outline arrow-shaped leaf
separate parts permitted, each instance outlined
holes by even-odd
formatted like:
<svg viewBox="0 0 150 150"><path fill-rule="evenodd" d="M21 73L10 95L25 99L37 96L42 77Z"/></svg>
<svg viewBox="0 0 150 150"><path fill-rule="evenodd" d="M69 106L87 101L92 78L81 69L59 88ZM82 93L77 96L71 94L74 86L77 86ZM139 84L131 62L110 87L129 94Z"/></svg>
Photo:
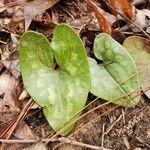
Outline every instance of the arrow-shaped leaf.
<svg viewBox="0 0 150 150"><path fill-rule="evenodd" d="M24 84L27 90L34 100L40 105L44 108L44 112L45 116L50 124L55 130L67 122L84 107L86 101L90 86L90 77L88 61L86 55L84 47L80 39L73 29L66 25L63 24L56 27L53 33L52 43L50 44L48 40L41 34L34 32L28 32L24 34L21 38L19 47L21 72L22 74ZM70 126L62 131L61 134L66 134L70 132L73 126ZM56 62L59 67L55 69Z"/></svg>
<svg viewBox="0 0 150 150"><path fill-rule="evenodd" d="M127 51L118 43L107 34L105 33L100 33L96 38L94 42L94 53L97 58L102 61L103 61L103 63L98 65L96 61L93 59L89 58L91 74L91 93L92 93L97 96L106 100L111 101L117 104L125 106L132 106L138 103L140 98L139 96L135 98L136 93L133 94L120 99L116 100L118 98L134 92L140 89L135 63Z"/></svg>

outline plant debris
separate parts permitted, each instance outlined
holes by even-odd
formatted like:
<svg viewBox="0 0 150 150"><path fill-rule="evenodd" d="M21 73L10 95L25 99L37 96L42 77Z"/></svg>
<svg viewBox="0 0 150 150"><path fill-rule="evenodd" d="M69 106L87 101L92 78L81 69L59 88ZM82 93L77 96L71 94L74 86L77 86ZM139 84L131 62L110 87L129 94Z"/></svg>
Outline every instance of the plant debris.
<svg viewBox="0 0 150 150"><path fill-rule="evenodd" d="M150 4L149 0L79 0L74 1L72 0L19 0L1 0L0 3L0 109L0 138L8 143L2 144L0 146L1 150L11 150L32 149L35 147L42 149L53 149L64 150L68 149L75 150L86 150L89 145L93 148L106 150L115 149L150 150L150 117L149 88L149 55L147 42L150 37ZM30 95L26 90L23 84L22 78L19 67L20 61L18 54L18 46L21 36L28 30L32 30L44 34L51 43L53 35L53 30L56 25L61 23L66 23L75 29L79 34L85 46L87 55L93 59L100 65L102 61L96 58L93 50L94 40L97 35L102 32L107 32L122 45L124 41L124 45L136 63L138 74L140 81L140 89L135 97L141 96L140 101L136 106L129 108L116 105L94 96L92 93L89 93L85 107L80 115L81 117L77 122L73 131L65 137L68 141L72 141L79 145L73 145L73 143L68 143L64 141L54 140L64 138L64 137L55 132L48 123L44 115L41 107L35 104L28 108L28 110L20 122L17 122L18 118L24 109L24 106L32 101ZM49 142L25 143L28 140L41 141L45 139L49 139ZM20 140L24 141L22 144L18 143L7 144L12 141L10 140ZM142 74L138 73L140 68L148 70ZM8 132L14 124L16 125L11 132ZM93 4L91 10L91 5L89 5L88 1ZM84 66L79 68L84 71ZM10 136L8 139L8 133ZM42 89L39 93L43 91Z"/></svg>

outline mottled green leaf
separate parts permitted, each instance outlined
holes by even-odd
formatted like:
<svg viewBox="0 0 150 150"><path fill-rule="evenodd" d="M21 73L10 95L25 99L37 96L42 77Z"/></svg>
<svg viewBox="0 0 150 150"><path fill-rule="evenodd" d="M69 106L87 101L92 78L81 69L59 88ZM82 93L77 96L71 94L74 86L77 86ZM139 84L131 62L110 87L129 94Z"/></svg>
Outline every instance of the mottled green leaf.
<svg viewBox="0 0 150 150"><path fill-rule="evenodd" d="M135 60L137 67L139 75L141 88L145 90L148 87L150 87L150 41L147 39L137 36L132 36L130 37L125 40L123 45L128 51L131 55L134 60ZM150 99L150 90L148 91L146 91L145 93Z"/></svg>
<svg viewBox="0 0 150 150"><path fill-rule="evenodd" d="M117 42L113 39L109 35L105 33L100 33L96 38L94 42L94 53L97 58L103 62L102 64L97 64L97 63L94 59L90 58L89 59L90 64L91 80L91 93L92 93L97 96L106 100L111 101L117 104L125 106L132 106L138 103L140 98L140 96L136 97L137 93L131 94L130 93L132 93L140 89L139 84L136 67L134 61L126 50ZM128 94L130 95L123 98L121 98L121 97Z"/></svg>
<svg viewBox="0 0 150 150"><path fill-rule="evenodd" d="M89 66L84 47L79 37L72 28L64 24L61 24L56 27L53 33L52 43L50 44L48 40L41 34L34 32L29 31L24 34L21 38L19 47L21 71L24 84L27 90L34 100L40 105L44 108L44 113L49 123L55 130L67 122L77 113L82 110L85 104L90 87L90 79ZM70 132L73 126L70 126L62 131L61 134L66 134ZM59 67L55 69L56 62Z"/></svg>

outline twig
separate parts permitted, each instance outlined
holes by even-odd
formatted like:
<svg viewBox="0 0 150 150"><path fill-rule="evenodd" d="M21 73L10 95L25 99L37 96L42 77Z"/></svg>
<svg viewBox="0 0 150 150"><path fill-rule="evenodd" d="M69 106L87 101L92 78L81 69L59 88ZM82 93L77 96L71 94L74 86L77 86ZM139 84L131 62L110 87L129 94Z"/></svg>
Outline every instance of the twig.
<svg viewBox="0 0 150 150"><path fill-rule="evenodd" d="M109 149L105 149L101 147L91 145L79 142L72 140L68 139L64 139L63 141L62 139L62 143L64 140L65 143L70 144L76 145L79 146L88 148L96 150L107 150Z"/></svg>
<svg viewBox="0 0 150 150"><path fill-rule="evenodd" d="M150 149L150 144L146 143L139 137L135 137L139 142L143 144L149 149Z"/></svg>
<svg viewBox="0 0 150 150"><path fill-rule="evenodd" d="M101 143L101 147L104 147L104 142L105 130L104 132L105 128L105 124L103 122L102 131L102 138Z"/></svg>
<svg viewBox="0 0 150 150"><path fill-rule="evenodd" d="M17 144L15 143L19 144L30 143L35 143L39 141L36 140L15 140L9 139L11 140L7 139L9 140L5 139L0 139L0 143L3 144Z"/></svg>
<svg viewBox="0 0 150 150"><path fill-rule="evenodd" d="M83 143L82 142L78 142L67 138L61 137L63 138L48 139L41 139L41 140L43 143L52 142L65 142L66 144L70 144L83 147L89 148L95 150L110 150L105 148L92 145ZM16 143L20 144L29 143L36 143L40 140L11 140L0 139L0 142L3 144L11 144Z"/></svg>
<svg viewBox="0 0 150 150"><path fill-rule="evenodd" d="M118 119L111 124L107 129L105 133L106 134L108 134L113 127L114 127L116 123L120 121L123 115L120 115Z"/></svg>
<svg viewBox="0 0 150 150"><path fill-rule="evenodd" d="M126 122L125 117L125 113L123 109L122 110L122 114L124 125Z"/></svg>
<svg viewBox="0 0 150 150"><path fill-rule="evenodd" d="M126 136L124 134L122 138L125 145L128 150L131 148L128 140Z"/></svg>
<svg viewBox="0 0 150 150"><path fill-rule="evenodd" d="M7 43L1 40L0 39L0 43L5 44L6 46Z"/></svg>

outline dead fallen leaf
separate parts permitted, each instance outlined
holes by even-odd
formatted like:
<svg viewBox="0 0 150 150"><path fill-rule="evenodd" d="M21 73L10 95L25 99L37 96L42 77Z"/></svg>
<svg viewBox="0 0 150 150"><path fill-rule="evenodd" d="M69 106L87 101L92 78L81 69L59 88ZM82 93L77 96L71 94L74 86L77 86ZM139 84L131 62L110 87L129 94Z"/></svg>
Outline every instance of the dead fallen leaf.
<svg viewBox="0 0 150 150"><path fill-rule="evenodd" d="M96 16L99 23L99 25L103 32L107 33L111 35L112 31L111 25L106 19L104 16L105 15L106 17L106 13L108 17L108 14L105 12L100 8L92 1L91 0L87 0L87 3L91 8L94 12Z"/></svg>
<svg viewBox="0 0 150 150"><path fill-rule="evenodd" d="M34 140L38 140L38 137L36 136L35 135L26 123L24 121L19 124L18 125L16 129L13 134L14 138L17 139L28 140L32 140L32 139Z"/></svg>
<svg viewBox="0 0 150 150"><path fill-rule="evenodd" d="M22 149L23 150L47 150L47 148L45 144L38 142L40 143L34 144L32 146Z"/></svg>
<svg viewBox="0 0 150 150"><path fill-rule="evenodd" d="M143 29L148 29L146 28L150 27L150 10L146 9L141 9L143 10L136 9L136 13L133 19L134 23L135 23ZM137 28L132 25L133 28L131 29L135 32L140 32L140 29Z"/></svg>
<svg viewBox="0 0 150 150"><path fill-rule="evenodd" d="M0 13L7 9L7 8L1 1L0 4Z"/></svg>
<svg viewBox="0 0 150 150"><path fill-rule="evenodd" d="M128 0L109 0L109 4L115 9L113 10L112 11L113 14L116 15L118 14L114 11L115 10L121 14L126 15L129 19L133 20L132 19L134 15L134 7L130 2L129 4Z"/></svg>
<svg viewBox="0 0 150 150"><path fill-rule="evenodd" d="M137 5L144 4L148 1L146 0L132 0L132 2L131 0L132 4L136 6Z"/></svg>
<svg viewBox="0 0 150 150"><path fill-rule="evenodd" d="M2 144L0 148L2 150L22 150L22 149L21 145L16 143L17 144Z"/></svg>
<svg viewBox="0 0 150 150"><path fill-rule="evenodd" d="M3 122L11 119L15 117L13 116L19 115L17 114L21 111L20 110L18 106L18 101L20 90L20 86L19 81L14 78L13 76L5 75L1 75L0 78L0 93L1 97L0 104L0 116L2 116L1 120L0 121L1 124Z"/></svg>
<svg viewBox="0 0 150 150"><path fill-rule="evenodd" d="M1 72L3 68L4 67L2 63L0 61L0 74L3 72Z"/></svg>
<svg viewBox="0 0 150 150"><path fill-rule="evenodd" d="M38 138L32 131L27 124L23 121L22 123L21 121L20 125L19 123L16 129L13 134L13 139L28 140L38 140ZM16 149L17 150L21 150L25 147L30 146L26 144L21 144L15 143L13 144L3 144L2 146L3 150L12 150ZM41 150L43 150L42 148Z"/></svg>
<svg viewBox="0 0 150 150"><path fill-rule="evenodd" d="M19 101L21 101L28 97L29 97L29 95L26 90L23 90L20 95L19 97Z"/></svg>
<svg viewBox="0 0 150 150"><path fill-rule="evenodd" d="M5 75L3 75L0 76L0 135L3 135L4 131L16 120L15 118L19 115L20 111L19 104L19 95L21 91L21 87L19 81L12 76L3 74ZM33 134L31 130L25 122L21 122L17 127L13 134L12 138L19 139L37 139L37 137ZM24 145L16 144L4 144L0 147L4 150L12 150L14 149L21 150Z"/></svg>
<svg viewBox="0 0 150 150"><path fill-rule="evenodd" d="M2 136L4 132L15 120L20 111L18 101L18 99L20 91L20 86L19 81L16 80L13 76L7 75L1 75L0 78L0 135Z"/></svg>
<svg viewBox="0 0 150 150"><path fill-rule="evenodd" d="M15 51L8 53L7 51L3 53L1 57L2 57L2 63L12 74L16 79L19 78L20 74L19 63L19 58L18 53L19 52Z"/></svg>
<svg viewBox="0 0 150 150"><path fill-rule="evenodd" d="M148 26L146 30L146 32L150 34L150 26Z"/></svg>
<svg viewBox="0 0 150 150"><path fill-rule="evenodd" d="M27 30L31 22L34 17L48 9L58 2L60 0L32 0L34 1L30 1L24 5L24 10L25 26L25 30Z"/></svg>
<svg viewBox="0 0 150 150"><path fill-rule="evenodd" d="M144 89L148 87L150 87L150 41L144 38L136 36L132 36L128 38L124 41L124 42L123 46L127 49L135 61L136 63L139 74L141 88ZM150 98L150 90L148 91L145 92L145 93L148 98Z"/></svg>

